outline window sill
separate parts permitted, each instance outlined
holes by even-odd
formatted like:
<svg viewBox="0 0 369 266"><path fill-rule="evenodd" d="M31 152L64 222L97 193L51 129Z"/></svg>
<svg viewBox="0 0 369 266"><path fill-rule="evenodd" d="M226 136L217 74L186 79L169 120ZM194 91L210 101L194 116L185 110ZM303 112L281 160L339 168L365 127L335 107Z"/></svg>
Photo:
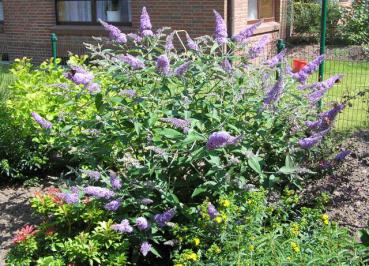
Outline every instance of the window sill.
<svg viewBox="0 0 369 266"><path fill-rule="evenodd" d="M91 36L96 35L94 36L102 35L106 35L106 31L104 30L103 26L99 25L57 25L53 27L52 26L51 30L58 35L60 35L67 36L65 35L74 36ZM123 30L125 29L129 29L131 27L127 26L118 27Z"/></svg>
<svg viewBox="0 0 369 266"><path fill-rule="evenodd" d="M258 35L267 33L271 32L275 32L280 30L280 23L273 21L271 22L264 22L255 30L254 35Z"/></svg>

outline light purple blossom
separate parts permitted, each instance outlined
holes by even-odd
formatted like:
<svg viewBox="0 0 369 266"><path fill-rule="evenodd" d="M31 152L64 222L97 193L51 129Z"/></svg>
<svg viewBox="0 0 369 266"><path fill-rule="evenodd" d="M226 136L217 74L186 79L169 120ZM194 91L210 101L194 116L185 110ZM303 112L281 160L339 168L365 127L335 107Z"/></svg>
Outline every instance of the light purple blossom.
<svg viewBox="0 0 369 266"><path fill-rule="evenodd" d="M221 63L221 67L225 72L230 73L231 73L233 69L231 64L229 60L228 59L224 59Z"/></svg>
<svg viewBox="0 0 369 266"><path fill-rule="evenodd" d="M264 35L264 36L260 38L260 40L249 49L249 55L251 59L253 59L257 57L262 51L268 42L269 41L269 37L266 35Z"/></svg>
<svg viewBox="0 0 369 266"><path fill-rule="evenodd" d="M108 210L109 211L114 211L118 210L119 206L120 208L121 202L118 200L113 200L108 203L104 205L104 209Z"/></svg>
<svg viewBox="0 0 369 266"><path fill-rule="evenodd" d="M140 31L142 36L152 36L153 34L152 30L152 26L149 15L146 9L146 7L143 7L142 10L140 20Z"/></svg>
<svg viewBox="0 0 369 266"><path fill-rule="evenodd" d="M77 66L71 66L71 70L69 72L65 73L64 74L65 77L73 82L78 85L80 85L81 84L86 86L87 85L94 79L94 75L81 67Z"/></svg>
<svg viewBox="0 0 369 266"><path fill-rule="evenodd" d="M340 112L345 108L345 104L336 104L332 109L327 111L320 114L318 115L322 118L326 118L330 120L328 121L333 121L338 114Z"/></svg>
<svg viewBox="0 0 369 266"><path fill-rule="evenodd" d="M213 12L215 16L215 28L214 37L216 41L219 45L223 45L227 43L227 39L228 35L227 31L227 27L221 15L215 10L213 10Z"/></svg>
<svg viewBox="0 0 369 266"><path fill-rule="evenodd" d="M157 59L156 64L156 68L159 73L166 75L168 75L170 71L170 62L167 56L165 55L160 55Z"/></svg>
<svg viewBox="0 0 369 266"><path fill-rule="evenodd" d="M125 54L127 55L119 55L118 58L125 63L131 66L134 70L141 69L145 67L145 65L141 60L136 57L129 54Z"/></svg>
<svg viewBox="0 0 369 266"><path fill-rule="evenodd" d="M164 227L167 223L171 221L175 215L176 212L174 208L172 208L165 212L160 214L156 214L154 217L155 222L160 226L158 227Z"/></svg>
<svg viewBox="0 0 369 266"><path fill-rule="evenodd" d="M147 198L143 198L141 201L141 203L145 205L149 205L153 203L154 201L151 199Z"/></svg>
<svg viewBox="0 0 369 266"><path fill-rule="evenodd" d="M320 131L328 129L338 114L344 109L345 105L343 104L339 104L335 106L332 109L325 112L319 114L319 119L316 121L306 121L305 124L309 129Z"/></svg>
<svg viewBox="0 0 369 266"><path fill-rule="evenodd" d="M279 78L273 87L268 91L266 96L264 100L264 104L268 105L272 103L276 103L279 99L283 91L284 86L283 81L282 75L280 75Z"/></svg>
<svg viewBox="0 0 369 266"><path fill-rule="evenodd" d="M189 131L190 123L188 120L181 119L175 118L163 118L159 120L165 123L167 123L171 125L176 128L181 129L182 129L184 133L187 133Z"/></svg>
<svg viewBox="0 0 369 266"><path fill-rule="evenodd" d="M144 217L138 217L136 220L136 224L137 228L141 231L147 230L149 228L149 224L146 218Z"/></svg>
<svg viewBox="0 0 369 266"><path fill-rule="evenodd" d="M165 151L165 150L162 149L158 147L154 146L147 146L146 149L149 150L150 150L159 155L163 157L167 155Z"/></svg>
<svg viewBox="0 0 369 266"><path fill-rule="evenodd" d="M99 20L99 21L108 32L109 34L109 38L114 41L118 43L125 43L127 42L127 38L125 34L121 32L118 28L113 25L107 23L101 20Z"/></svg>
<svg viewBox="0 0 369 266"><path fill-rule="evenodd" d="M302 84L304 84L307 80L309 76L310 75L319 68L319 65L323 62L324 58L324 55L321 55L317 57L317 58L310 62L305 66L297 73L292 73L292 76Z"/></svg>
<svg viewBox="0 0 369 266"><path fill-rule="evenodd" d="M133 227L130 225L128 220L127 219L123 219L125 220L122 220L120 224L113 224L111 227L112 230L122 233L131 233L133 231Z"/></svg>
<svg viewBox="0 0 369 266"><path fill-rule="evenodd" d="M329 89L339 80L344 76L340 74L336 75L335 75L326 80L321 82L317 82L312 84L306 85L302 85L298 86L298 89L301 90L311 89L316 91L317 90L325 89Z"/></svg>
<svg viewBox="0 0 369 266"><path fill-rule="evenodd" d="M138 43L140 43L142 41L142 37L134 33L130 33L126 35L128 36L126 37L128 37Z"/></svg>
<svg viewBox="0 0 369 266"><path fill-rule="evenodd" d="M192 62L186 62L184 63L178 67L176 68L174 72L175 76L179 77L184 75L188 70Z"/></svg>
<svg viewBox="0 0 369 266"><path fill-rule="evenodd" d="M96 198L100 198L109 199L115 195L116 194L112 191L106 188L99 187L93 186L89 186L84 189L85 194L92 196Z"/></svg>
<svg viewBox="0 0 369 266"><path fill-rule="evenodd" d="M72 193L58 193L57 196L62 199L65 203L70 204L75 204L79 202L79 193L77 192L73 192L72 190Z"/></svg>
<svg viewBox="0 0 369 266"><path fill-rule="evenodd" d="M224 131L219 131L221 132L215 132L210 135L208 140L206 146L208 150L213 150L218 148L236 144L241 138L241 136L235 137L231 136L228 132Z"/></svg>
<svg viewBox="0 0 369 266"><path fill-rule="evenodd" d="M92 94L96 94L101 92L101 88L99 84L95 83L91 83L87 85L87 90Z"/></svg>
<svg viewBox="0 0 369 266"><path fill-rule="evenodd" d="M285 49L283 50L279 53L270 59L265 62L265 64L269 66L271 68L273 68L282 62L283 58L285 57L286 51Z"/></svg>
<svg viewBox="0 0 369 266"><path fill-rule="evenodd" d="M346 157L352 153L353 152L349 150L345 150L341 152L336 155L335 158L336 161L343 161Z"/></svg>
<svg viewBox="0 0 369 266"><path fill-rule="evenodd" d="M165 50L168 52L173 49L174 49L173 40L174 36L174 32L173 32L167 36L165 46Z"/></svg>
<svg viewBox="0 0 369 266"><path fill-rule="evenodd" d="M239 33L233 37L234 40L239 43L243 43L244 42L253 35L256 29L261 25L262 21L261 20L256 23L250 26L243 30Z"/></svg>
<svg viewBox="0 0 369 266"><path fill-rule="evenodd" d="M119 95L124 96L131 98L134 98L136 95L136 91L131 89L127 89L125 90L121 90L119 93Z"/></svg>
<svg viewBox="0 0 369 266"><path fill-rule="evenodd" d="M311 148L320 142L326 133L327 134L329 131L329 129L316 133L309 137L301 139L298 142L299 146L304 149L309 149Z"/></svg>
<svg viewBox="0 0 369 266"><path fill-rule="evenodd" d="M86 174L86 175L92 179L95 179L93 180L97 181L99 180L101 176L100 172L91 170L82 170L82 172Z"/></svg>
<svg viewBox="0 0 369 266"><path fill-rule="evenodd" d="M200 50L198 44L192 39L191 38L187 33L186 35L187 45L189 48L190 49L197 52Z"/></svg>
<svg viewBox="0 0 369 266"><path fill-rule="evenodd" d="M141 252L143 256L147 256L148 252L151 250L152 246L152 245L147 242L144 242L141 244L140 251Z"/></svg>
<svg viewBox="0 0 369 266"><path fill-rule="evenodd" d="M212 219L216 218L219 214L219 213L213 204L209 202L208 205L208 206L207 210L210 217Z"/></svg>
<svg viewBox="0 0 369 266"><path fill-rule="evenodd" d="M52 128L52 123L41 117L38 113L34 112L31 113L31 114L35 122L37 122L41 127L45 129L49 129Z"/></svg>
<svg viewBox="0 0 369 266"><path fill-rule="evenodd" d="M122 186L122 184L120 178L115 174L116 175L110 174L110 183L114 191L115 190L119 190Z"/></svg>

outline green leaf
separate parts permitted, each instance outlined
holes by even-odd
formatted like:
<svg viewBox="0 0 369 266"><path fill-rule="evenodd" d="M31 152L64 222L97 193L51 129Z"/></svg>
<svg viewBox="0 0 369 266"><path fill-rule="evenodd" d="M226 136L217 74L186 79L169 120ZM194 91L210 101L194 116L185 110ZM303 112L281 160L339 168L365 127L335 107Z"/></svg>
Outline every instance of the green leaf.
<svg viewBox="0 0 369 266"><path fill-rule="evenodd" d="M180 138L184 135L183 134L176 130L168 128L164 129L159 129L155 131L156 134L167 137L167 138L174 139Z"/></svg>
<svg viewBox="0 0 369 266"><path fill-rule="evenodd" d="M261 174L262 174L261 166L260 165L259 161L261 160L260 158L256 156L253 156L248 159L248 164L256 173Z"/></svg>
<svg viewBox="0 0 369 266"><path fill-rule="evenodd" d="M151 247L150 252L154 254L156 257L161 258L162 258L160 254L158 252L154 247Z"/></svg>
<svg viewBox="0 0 369 266"><path fill-rule="evenodd" d="M191 196L191 198L197 197L196 196L201 194L207 191L207 189L202 186L200 186L196 188L193 192Z"/></svg>

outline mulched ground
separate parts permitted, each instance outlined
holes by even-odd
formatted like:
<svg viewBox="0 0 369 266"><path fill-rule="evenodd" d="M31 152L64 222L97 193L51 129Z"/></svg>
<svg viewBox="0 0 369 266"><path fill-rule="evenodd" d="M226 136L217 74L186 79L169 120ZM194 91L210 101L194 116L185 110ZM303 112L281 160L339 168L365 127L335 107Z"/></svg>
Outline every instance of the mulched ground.
<svg viewBox="0 0 369 266"><path fill-rule="evenodd" d="M303 193L306 199L313 198L323 192L328 192L332 200L327 207L328 214L330 215L331 219L336 221L341 225L350 229L353 233L366 226L369 219L369 131L357 133L343 143L343 148L352 151L352 154L348 156L334 172L332 175L328 175L324 178L310 184Z"/></svg>
<svg viewBox="0 0 369 266"><path fill-rule="evenodd" d="M331 201L327 207L331 219L336 221L343 226L347 227L354 233L359 229L365 227L369 218L369 131L358 133L345 141L342 147L353 151L337 169L332 175L328 175L324 178L309 185L303 192L306 198L313 198L323 192L328 192L331 196ZM0 266L4 266L5 255L10 245L14 232L22 227L26 224L32 224L38 222L32 215L32 213L29 203L29 199L38 191L44 188L36 187L25 188L20 186L16 187L7 187L0 187L0 257Z"/></svg>

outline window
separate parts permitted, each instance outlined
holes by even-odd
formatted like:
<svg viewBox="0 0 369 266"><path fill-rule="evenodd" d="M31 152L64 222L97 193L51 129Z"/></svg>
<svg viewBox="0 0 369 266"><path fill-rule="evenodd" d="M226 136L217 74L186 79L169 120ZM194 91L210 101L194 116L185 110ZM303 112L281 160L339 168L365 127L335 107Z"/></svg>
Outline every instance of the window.
<svg viewBox="0 0 369 266"><path fill-rule="evenodd" d="M248 20L252 20L251 21L260 19L264 19L265 21L269 21L274 20L275 14L275 4L274 0L248 0Z"/></svg>
<svg viewBox="0 0 369 266"><path fill-rule="evenodd" d="M0 0L0 22L1 24L4 20L4 11L3 4L3 0Z"/></svg>
<svg viewBox="0 0 369 266"><path fill-rule="evenodd" d="M131 0L56 0L56 7L57 23L60 24L98 24L98 18L103 20L114 24L123 25L131 23Z"/></svg>

